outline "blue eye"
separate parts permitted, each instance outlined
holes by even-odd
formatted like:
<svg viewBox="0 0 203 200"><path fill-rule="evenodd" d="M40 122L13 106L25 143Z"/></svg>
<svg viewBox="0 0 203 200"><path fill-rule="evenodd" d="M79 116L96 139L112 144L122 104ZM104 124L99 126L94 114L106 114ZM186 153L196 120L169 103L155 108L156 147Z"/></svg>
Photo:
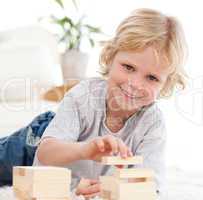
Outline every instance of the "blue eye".
<svg viewBox="0 0 203 200"><path fill-rule="evenodd" d="M134 67L132 67L132 66L127 64L123 64L124 68L128 71L135 71Z"/></svg>
<svg viewBox="0 0 203 200"><path fill-rule="evenodd" d="M159 79L152 75L149 75L148 78L149 80L159 82Z"/></svg>

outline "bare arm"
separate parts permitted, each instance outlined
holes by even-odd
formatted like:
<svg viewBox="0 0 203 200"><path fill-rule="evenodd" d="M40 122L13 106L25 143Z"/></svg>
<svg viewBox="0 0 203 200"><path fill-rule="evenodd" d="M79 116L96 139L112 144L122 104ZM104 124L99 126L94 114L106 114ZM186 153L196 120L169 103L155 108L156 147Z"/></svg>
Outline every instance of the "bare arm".
<svg viewBox="0 0 203 200"><path fill-rule="evenodd" d="M63 166L75 161L84 159L82 151L81 152L82 146L85 144L82 142L68 142L49 137L50 138L47 138L43 139L39 146L37 150L37 156L40 163L44 165Z"/></svg>
<svg viewBox="0 0 203 200"><path fill-rule="evenodd" d="M100 161L103 156L112 154L113 153L120 153L121 157L125 157L132 156L132 154L128 147L119 139L114 137L115 136L106 135L108 136L98 137L86 142L68 142L64 141L54 138L48 137L42 140L37 150L37 156L40 163L44 165L63 166L64 166L72 162L79 160L91 160Z"/></svg>

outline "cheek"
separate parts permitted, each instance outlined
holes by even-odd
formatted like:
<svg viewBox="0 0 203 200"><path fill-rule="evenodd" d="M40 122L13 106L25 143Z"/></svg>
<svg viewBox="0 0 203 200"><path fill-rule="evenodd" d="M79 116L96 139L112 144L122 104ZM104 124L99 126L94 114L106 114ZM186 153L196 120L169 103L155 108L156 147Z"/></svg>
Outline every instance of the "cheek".
<svg viewBox="0 0 203 200"><path fill-rule="evenodd" d="M160 91L160 87L154 86L155 85L151 85L148 87L148 91L149 97L151 100L156 100L156 99L159 95Z"/></svg>
<svg viewBox="0 0 203 200"><path fill-rule="evenodd" d="M112 82L114 85L119 84L120 84L126 81L127 77L123 72L120 66L112 66L112 68L110 70L109 74L109 78L108 78L110 82Z"/></svg>

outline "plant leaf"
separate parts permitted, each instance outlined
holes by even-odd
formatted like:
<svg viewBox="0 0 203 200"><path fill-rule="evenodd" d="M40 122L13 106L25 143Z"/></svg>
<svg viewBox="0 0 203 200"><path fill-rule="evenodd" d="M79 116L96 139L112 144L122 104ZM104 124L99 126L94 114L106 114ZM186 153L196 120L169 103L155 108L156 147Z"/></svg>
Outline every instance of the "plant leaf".
<svg viewBox="0 0 203 200"><path fill-rule="evenodd" d="M76 9L78 10L78 6L76 0L72 0L73 3Z"/></svg>
<svg viewBox="0 0 203 200"><path fill-rule="evenodd" d="M74 20L65 13L65 0L54 0L63 10L61 11L64 11L62 16L60 17L55 16L57 15L50 15L49 17L55 25L57 25L59 29L63 28L59 32L60 38L59 42L61 42L65 44L67 49L80 49L80 46L83 39L86 38L89 42L92 48L93 47L95 46L95 41L92 35L95 34L103 33L99 27L95 27L88 24L84 23L84 20L85 16L80 17L80 19L76 21ZM74 4L75 7L78 11L78 1L76 0L71 0L72 4Z"/></svg>
<svg viewBox="0 0 203 200"><path fill-rule="evenodd" d="M91 47L94 47L95 45L95 43L93 39L91 38L89 38L89 41L91 45Z"/></svg>
<svg viewBox="0 0 203 200"><path fill-rule="evenodd" d="M94 27L90 25L86 24L84 26L90 31L88 32L101 33L102 33L101 29L98 27Z"/></svg>
<svg viewBox="0 0 203 200"><path fill-rule="evenodd" d="M49 17L52 19L53 23L57 24L63 28L65 32L66 28L65 30L65 26L67 23L70 27L74 27L74 23L73 22L70 18L66 17L66 16L62 18L58 18L52 15L52 16Z"/></svg>
<svg viewBox="0 0 203 200"><path fill-rule="evenodd" d="M64 5L62 0L55 0L56 3L63 9L64 9Z"/></svg>
<svg viewBox="0 0 203 200"><path fill-rule="evenodd" d="M74 25L73 21L71 20L72 19L66 16L65 18L64 16L64 21L68 23L68 25L69 23L72 28Z"/></svg>

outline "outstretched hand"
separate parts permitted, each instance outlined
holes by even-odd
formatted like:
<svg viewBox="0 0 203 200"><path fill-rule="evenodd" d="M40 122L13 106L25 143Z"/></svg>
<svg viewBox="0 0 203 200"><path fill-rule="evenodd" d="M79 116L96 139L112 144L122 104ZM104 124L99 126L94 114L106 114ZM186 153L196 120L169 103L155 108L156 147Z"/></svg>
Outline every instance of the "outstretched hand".
<svg viewBox="0 0 203 200"><path fill-rule="evenodd" d="M121 139L115 137L110 135L106 135L106 136L94 138L94 139L84 144L83 147L82 152L84 156L82 156L86 159L90 160L101 161L102 156L115 155L119 154L122 158L126 158L132 156L132 152L130 150Z"/></svg>

